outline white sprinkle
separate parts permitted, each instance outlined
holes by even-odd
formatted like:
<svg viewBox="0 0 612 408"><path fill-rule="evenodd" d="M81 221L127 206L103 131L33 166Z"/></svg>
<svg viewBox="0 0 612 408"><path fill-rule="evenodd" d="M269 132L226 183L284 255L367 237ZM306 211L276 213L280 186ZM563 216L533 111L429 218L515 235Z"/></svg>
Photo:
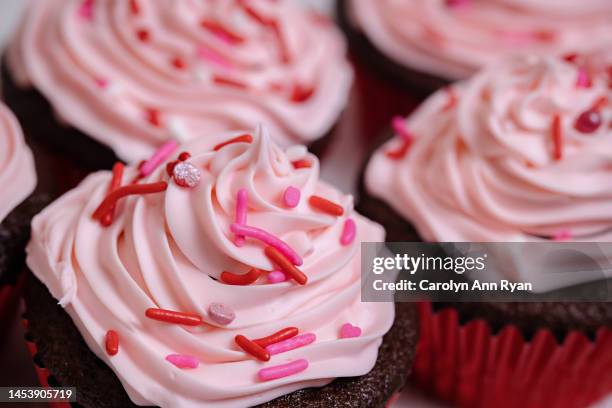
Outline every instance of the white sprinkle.
<svg viewBox="0 0 612 408"><path fill-rule="evenodd" d="M303 145L295 145L286 149L285 153L289 161L293 162L301 159L305 157L308 153L307 148Z"/></svg>
<svg viewBox="0 0 612 408"><path fill-rule="evenodd" d="M179 142L184 143L191 139L188 131L184 123L180 118L172 117L168 122L168 129L170 133L170 136Z"/></svg>

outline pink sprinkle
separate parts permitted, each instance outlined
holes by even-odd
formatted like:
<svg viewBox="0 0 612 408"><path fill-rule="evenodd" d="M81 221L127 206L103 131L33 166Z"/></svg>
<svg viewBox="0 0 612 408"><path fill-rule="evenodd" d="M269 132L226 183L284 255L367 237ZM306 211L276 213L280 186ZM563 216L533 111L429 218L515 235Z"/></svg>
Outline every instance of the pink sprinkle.
<svg viewBox="0 0 612 408"><path fill-rule="evenodd" d="M233 67L231 63L224 57L220 54L214 50L208 47L204 46L199 46L197 53L200 58L211 62L219 66L225 70L231 70Z"/></svg>
<svg viewBox="0 0 612 408"><path fill-rule="evenodd" d="M344 246L351 244L354 240L356 235L356 225L354 221L350 218L345 221L340 241L340 243Z"/></svg>
<svg viewBox="0 0 612 408"><path fill-rule="evenodd" d="M275 248L291 261L295 265L300 266L303 262L300 256L286 243L279 238L259 228L234 223L230 225L231 230L234 234L248 236L259 240Z"/></svg>
<svg viewBox="0 0 612 408"><path fill-rule="evenodd" d="M395 133L402 139L406 141L413 141L413 136L409 131L406 126L405 119L400 116L395 116L392 120L392 127Z"/></svg>
<svg viewBox="0 0 612 408"><path fill-rule="evenodd" d="M587 72L583 67L578 70L578 74L576 83L576 87L581 88L587 88L591 87L591 80Z"/></svg>
<svg viewBox="0 0 612 408"><path fill-rule="evenodd" d="M456 8L461 7L463 7L468 5L472 2L469 0L446 0L446 3L448 7Z"/></svg>
<svg viewBox="0 0 612 408"><path fill-rule="evenodd" d="M98 77L94 79L94 80L96 84L99 88L104 89L108 87L109 83L110 82L106 79L101 77Z"/></svg>
<svg viewBox="0 0 612 408"><path fill-rule="evenodd" d="M237 193L236 204L235 223L239 225L245 225L247 220L248 194L247 190L244 188L240 188ZM237 233L234 241L236 246L240 247L244 245L245 238L244 235L239 235Z"/></svg>
<svg viewBox="0 0 612 408"><path fill-rule="evenodd" d="M313 333L307 333L276 343L270 345L266 347L266 351L271 355L279 354L285 352L298 348L303 347L312 343L316 340L316 335Z"/></svg>
<svg viewBox="0 0 612 408"><path fill-rule="evenodd" d="M152 173L155 169L169 157L178 146L178 142L175 140L170 140L165 143L153 154L151 158L146 161L139 169L141 177L146 177Z"/></svg>
<svg viewBox="0 0 612 408"><path fill-rule="evenodd" d="M564 229L556 232L553 236L553 240L556 241L566 241L572 238L572 232L568 230Z"/></svg>
<svg viewBox="0 0 612 408"><path fill-rule="evenodd" d="M341 326L340 334L340 338L352 338L359 337L361 334L361 328L357 326L355 326L349 323L346 323Z"/></svg>
<svg viewBox="0 0 612 408"><path fill-rule="evenodd" d="M188 368L193 369L199 367L199 361L196 357L187 355L173 354L169 354L171 355L166 356L166 360L174 365L179 368Z"/></svg>
<svg viewBox="0 0 612 408"><path fill-rule="evenodd" d="M266 368L259 370L258 374L260 381L267 381L285 377L296 374L303 371L307 369L309 364L307 360L303 359L300 359L284 364Z"/></svg>
<svg viewBox="0 0 612 408"><path fill-rule="evenodd" d="M94 0L84 0L78 10L78 15L82 18L86 20L92 20L93 18L93 14Z"/></svg>
<svg viewBox="0 0 612 408"><path fill-rule="evenodd" d="M283 201L286 206L290 208L294 208L298 205L300 200L301 194L300 190L292 186L288 186L283 195Z"/></svg>
<svg viewBox="0 0 612 408"><path fill-rule="evenodd" d="M278 283L286 281L287 279L286 275L283 272L279 271L273 271L268 274L267 278L269 283L274 284L274 283Z"/></svg>

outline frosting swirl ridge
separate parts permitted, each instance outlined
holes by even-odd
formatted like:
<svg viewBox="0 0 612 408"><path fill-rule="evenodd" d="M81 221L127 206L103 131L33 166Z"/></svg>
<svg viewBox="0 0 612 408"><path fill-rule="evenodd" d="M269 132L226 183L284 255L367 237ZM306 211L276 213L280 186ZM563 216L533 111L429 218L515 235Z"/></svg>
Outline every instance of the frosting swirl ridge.
<svg viewBox="0 0 612 408"><path fill-rule="evenodd" d="M311 166L296 168L281 148L272 143L265 129L258 128L251 143L233 143L211 152L205 139L184 146L191 156L187 162L201 171L200 183L188 189L169 179L164 165L139 183L168 182L168 188L162 193L126 198L117 204L114 222L105 229L91 216L105 196L112 176L107 171L93 174L34 219L32 240L28 248L28 265L64 306L92 350L116 372L134 403L184 407L197 406L234 407L256 405L301 388L324 385L337 377L363 375L373 367L381 340L393 323L394 307L388 303L360 303L360 240L384 240L383 229L352 211L352 198L318 180L318 159L310 153L303 157ZM246 191L248 202L246 225L265 230L290 246L300 257L299 267L309 280L304 286L292 280L270 284L262 277L247 287L225 284L223 270L242 275L254 267L267 271L278 269L265 254L263 243L248 236L239 247L232 232L239 191ZM315 343L274 356L265 364L239 349L233 340L238 333L252 339L266 336L286 327L297 327L302 333L315 333ZM200 314L203 324L192 327L166 324L144 317L147 308L159 308ZM304 358L309 362L307 369L294 375L270 381L257 380L258 369ZM342 206L345 214L335 217L310 206L307 197L317 194ZM202 363L193 370L180 370L163 359L172 352L194 356ZM115 329L122 340L119 354L110 357L104 353L104 332ZM230 322L220 323L209 310L210 303L222 303L236 314ZM349 217L357 224L357 238L347 245L340 243L343 226ZM340 326L349 321L362 329L361 337L339 340ZM298 205L290 208L283 204L282 193L290 186L302 192ZM123 178L129 180L137 171L131 168Z"/></svg>
<svg viewBox="0 0 612 408"><path fill-rule="evenodd" d="M21 27L9 50L9 64L19 84L33 86L49 100L60 118L114 150L120 158L133 162L149 155L166 140L173 137L181 142L237 128L250 128L257 123L267 123L279 144L311 143L329 131L345 105L352 80L352 71L345 57L346 45L339 32L324 18L286 1L216 0L212 1L118 0L53 0L31 3Z"/></svg>

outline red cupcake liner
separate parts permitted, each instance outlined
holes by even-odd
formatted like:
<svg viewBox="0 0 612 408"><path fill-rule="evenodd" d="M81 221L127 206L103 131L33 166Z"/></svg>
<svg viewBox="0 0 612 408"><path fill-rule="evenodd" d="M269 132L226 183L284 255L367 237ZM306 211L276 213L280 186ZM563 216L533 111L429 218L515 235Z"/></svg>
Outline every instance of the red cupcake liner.
<svg viewBox="0 0 612 408"><path fill-rule="evenodd" d="M586 407L612 392L612 330L604 327L598 331L593 341L579 331L570 331L560 345L550 330L540 330L528 341L515 326L508 325L496 333L485 320L474 320L461 325L457 311L451 308L434 312L430 303L419 303L421 328L413 372L413 381L424 390L460 407L512 407L531 408L548 406L562 408Z"/></svg>
<svg viewBox="0 0 612 408"><path fill-rule="evenodd" d="M392 118L397 115L405 117L418 106L420 98L413 95L387 78L382 78L367 67L365 67L353 58L355 73L356 99L357 105L359 129L361 138L366 142L376 142L382 133L390 128Z"/></svg>
<svg viewBox="0 0 612 408"><path fill-rule="evenodd" d="M51 388L49 382L50 377L52 377L50 371L46 368L42 366L37 357L38 350L35 342L29 339L27 334L29 333L28 326L29 325L27 319L23 319L22 322L26 336L26 342L27 348L31 356L35 371L37 377L41 386L45 389ZM69 408L71 407L70 403L64 402L48 402L48 406L51 408Z"/></svg>
<svg viewBox="0 0 612 408"><path fill-rule="evenodd" d="M17 314L21 292L24 281L24 275L23 273L18 276L16 283L13 286L8 284L0 286L0 333L7 333ZM5 336L0 336L0 345L1 345Z"/></svg>

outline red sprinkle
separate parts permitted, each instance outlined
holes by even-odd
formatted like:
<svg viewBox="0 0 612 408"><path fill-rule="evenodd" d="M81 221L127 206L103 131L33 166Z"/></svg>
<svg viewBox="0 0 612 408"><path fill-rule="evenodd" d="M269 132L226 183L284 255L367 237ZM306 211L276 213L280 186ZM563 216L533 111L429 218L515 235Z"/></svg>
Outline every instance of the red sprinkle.
<svg viewBox="0 0 612 408"><path fill-rule="evenodd" d="M210 31L214 34L222 37L226 39L235 44L240 44L244 42L245 38L238 34L228 29L219 23L215 21L205 19L200 22L200 25L204 28Z"/></svg>
<svg viewBox="0 0 612 408"><path fill-rule="evenodd" d="M406 155L410 148L412 144L412 142L408 140L403 140L401 145L400 146L400 147L395 150L393 150L385 152L386 156L393 160L398 160L402 158Z"/></svg>
<svg viewBox="0 0 612 408"><path fill-rule="evenodd" d="M552 125L553 152L553 156L555 160L560 160L562 157L562 138L563 138L561 126L561 118L559 114L555 114L553 118Z"/></svg>
<svg viewBox="0 0 612 408"><path fill-rule="evenodd" d="M309 198L309 204L313 207L323 212L330 214L330 215L341 216L345 213L343 207L331 201L316 195L314 195Z"/></svg>
<svg viewBox="0 0 612 408"><path fill-rule="evenodd" d="M93 219L102 219L111 209L115 207L118 200L130 195L149 194L161 192L167 189L167 182L155 182L157 183L143 184L132 184L118 188L109 194L105 198L95 211L92 216Z"/></svg>
<svg viewBox="0 0 612 408"><path fill-rule="evenodd" d="M240 81L223 76L219 75L214 75L213 78L213 82L217 84L222 85L234 87L242 89L246 89L247 85L244 83Z"/></svg>
<svg viewBox="0 0 612 408"><path fill-rule="evenodd" d="M253 141L253 137L249 134L244 134L242 135L241 135L216 145L213 150L217 151L228 145L235 143L252 143Z"/></svg>
<svg viewBox="0 0 612 408"><path fill-rule="evenodd" d="M150 32L146 29L139 29L137 32L137 36L140 41L144 42L148 42L150 39Z"/></svg>
<svg viewBox="0 0 612 408"><path fill-rule="evenodd" d="M283 329L268 336L254 340L252 341L261 347L264 348L268 346L288 339L296 336L299 332L298 328L294 327L288 327Z"/></svg>
<svg viewBox="0 0 612 408"><path fill-rule="evenodd" d="M130 7L132 14L137 15L140 13L140 7L137 0L130 0Z"/></svg>
<svg viewBox="0 0 612 408"><path fill-rule="evenodd" d="M151 124L156 127L160 127L161 126L160 111L154 108L150 108L146 110L146 113L147 121Z"/></svg>
<svg viewBox="0 0 612 408"><path fill-rule="evenodd" d="M293 279L299 284L302 285L306 284L308 279L306 275L300 270L286 257L279 251L275 248L271 246L267 246L264 251L266 256L274 263L278 265L282 270L287 275Z"/></svg>
<svg viewBox="0 0 612 408"><path fill-rule="evenodd" d="M184 60L182 58L178 57L174 57L171 62L173 66L177 69L182 70L186 68L186 64Z"/></svg>
<svg viewBox="0 0 612 408"><path fill-rule="evenodd" d="M566 61L570 63L572 63L576 62L579 56L579 54L577 53L569 53L562 56L562 58Z"/></svg>
<svg viewBox="0 0 612 408"><path fill-rule="evenodd" d="M270 354L263 348L249 339L242 335L235 335L235 341L239 347L249 354L253 356L262 361L270 361Z"/></svg>
<svg viewBox="0 0 612 408"><path fill-rule="evenodd" d="M118 189L121 185L122 177L123 179L124 164L120 162L116 162L112 170L113 176L107 194L109 194ZM114 217L114 213L115 207L113 206L109 211L102 219L101 222L103 226L107 226L111 225Z"/></svg>
<svg viewBox="0 0 612 408"><path fill-rule="evenodd" d="M260 24L269 27L275 24L275 20L267 18L261 14L256 10L248 4L248 1L240 1L241 6L243 7L247 15L248 15Z"/></svg>
<svg viewBox="0 0 612 408"><path fill-rule="evenodd" d="M107 353L111 356L113 356L117 354L119 350L119 337L117 332L113 330L109 330L106 334L105 341L105 345Z"/></svg>
<svg viewBox="0 0 612 408"><path fill-rule="evenodd" d="M243 286L252 284L262 275L262 271L256 268L252 268L248 273L241 275L226 271L223 271L220 276L221 281L227 284L232 285L239 285Z"/></svg>
<svg viewBox="0 0 612 408"><path fill-rule="evenodd" d="M191 156L190 153L186 152L181 152L178 157L178 160L180 161L184 161L188 160Z"/></svg>
<svg viewBox="0 0 612 408"><path fill-rule="evenodd" d="M593 109L589 109L589 110L582 112L577 118L574 124L575 129L582 133L593 133L600 127L602 123L602 119L601 115L598 110Z"/></svg>
<svg viewBox="0 0 612 408"><path fill-rule="evenodd" d="M314 93L314 87L305 87L299 84L297 84L293 87L293 91L291 97L291 101L298 103L304 102L311 98Z"/></svg>
<svg viewBox="0 0 612 408"><path fill-rule="evenodd" d="M170 310L154 308L150 308L146 310L145 315L150 318L156 320L171 323L192 326L196 326L202 324L202 319L200 315L194 313L190 313L180 312Z"/></svg>
<svg viewBox="0 0 612 408"><path fill-rule="evenodd" d="M292 164L295 169L308 168L312 167L312 163L309 160L305 159L302 159L292 162Z"/></svg>

